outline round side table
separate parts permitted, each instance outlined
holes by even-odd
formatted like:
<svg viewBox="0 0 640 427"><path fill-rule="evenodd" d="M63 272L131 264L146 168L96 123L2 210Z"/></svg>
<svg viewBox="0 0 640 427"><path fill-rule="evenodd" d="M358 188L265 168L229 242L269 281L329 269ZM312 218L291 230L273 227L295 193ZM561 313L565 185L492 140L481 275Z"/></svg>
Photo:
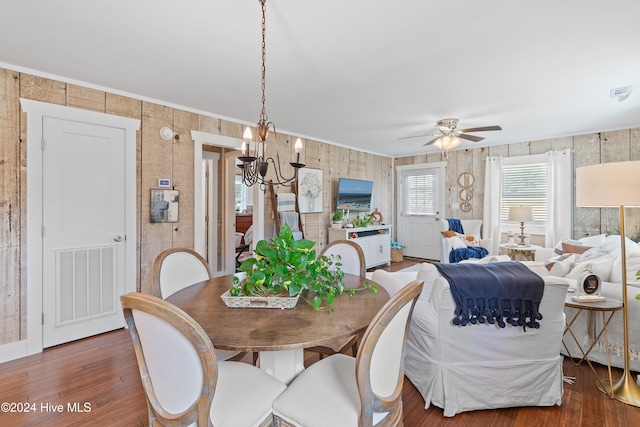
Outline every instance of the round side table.
<svg viewBox="0 0 640 427"><path fill-rule="evenodd" d="M516 260L518 255L527 260L534 261L535 257L535 251L542 247L535 245L530 245L524 246L520 245L500 244L500 248L504 250L509 257L513 260Z"/></svg>
<svg viewBox="0 0 640 427"><path fill-rule="evenodd" d="M604 301L592 302L580 302L572 299L572 294L567 294L565 301L565 307L577 309L577 312L567 324L563 336L563 344L568 355L572 360L575 365L580 365L583 361L587 362L596 377L598 387L602 392L605 388L595 369L588 358L588 355L603 334L604 335L607 352L607 364L609 380L609 384L612 384L612 379L607 327L615 313L623 309L623 305L621 301L608 298ZM595 317L597 312L602 313L602 327L590 344L589 348L585 351L583 347L571 329L574 323L584 311L588 321L592 321L595 325ZM582 355L581 359L577 362L573 361L573 357L564 341L564 336L569 333L577 345Z"/></svg>

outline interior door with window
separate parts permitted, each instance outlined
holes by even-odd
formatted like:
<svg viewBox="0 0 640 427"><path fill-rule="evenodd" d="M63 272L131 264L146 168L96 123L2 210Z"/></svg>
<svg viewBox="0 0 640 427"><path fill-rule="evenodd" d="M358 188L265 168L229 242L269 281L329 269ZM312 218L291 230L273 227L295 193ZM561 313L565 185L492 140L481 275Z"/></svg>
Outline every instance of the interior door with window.
<svg viewBox="0 0 640 427"><path fill-rule="evenodd" d="M398 200L399 236L400 243L405 245L404 256L433 260L441 260L441 247L440 220L444 211L444 169L446 162L401 166L397 167L398 180L400 187Z"/></svg>

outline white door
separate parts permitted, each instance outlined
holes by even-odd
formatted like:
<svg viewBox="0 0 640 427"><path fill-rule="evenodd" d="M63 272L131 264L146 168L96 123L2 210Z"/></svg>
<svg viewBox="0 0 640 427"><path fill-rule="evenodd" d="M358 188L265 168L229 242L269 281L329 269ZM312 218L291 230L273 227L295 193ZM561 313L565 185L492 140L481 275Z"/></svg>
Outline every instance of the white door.
<svg viewBox="0 0 640 427"><path fill-rule="evenodd" d="M439 163L401 166L397 168L400 187L398 205L400 211L398 215L399 220L398 225L400 243L406 245L403 252L404 256L435 260L441 260L440 225L440 220L444 207L444 170L445 162Z"/></svg>
<svg viewBox="0 0 640 427"><path fill-rule="evenodd" d="M125 129L44 117L43 121L42 182L43 212L42 246L43 250L43 348L119 328L124 326L119 297L125 290L125 207Z"/></svg>

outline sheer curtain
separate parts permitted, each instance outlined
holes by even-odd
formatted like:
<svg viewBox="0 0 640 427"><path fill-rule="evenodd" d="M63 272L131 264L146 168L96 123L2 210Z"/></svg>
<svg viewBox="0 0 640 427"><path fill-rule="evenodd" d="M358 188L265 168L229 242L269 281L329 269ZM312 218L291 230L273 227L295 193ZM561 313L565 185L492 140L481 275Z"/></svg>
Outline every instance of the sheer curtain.
<svg viewBox="0 0 640 427"><path fill-rule="evenodd" d="M572 193L572 176L571 149L566 149L561 151L550 151L544 154L547 165L547 214L545 232L545 247L554 247L562 237L571 237L573 204ZM503 159L500 155L500 157L486 157L485 182L485 196L483 218L483 237L493 239L493 246L490 253L495 254L499 253L499 247L501 235L501 223L500 216L502 204L502 191L501 186Z"/></svg>
<svg viewBox="0 0 640 427"><path fill-rule="evenodd" d="M572 174L571 151L569 148L561 151L552 151L545 153L547 160L547 215L545 239L545 247L554 247L561 238L566 237L571 237L572 217L572 208L574 204L572 198Z"/></svg>
<svg viewBox="0 0 640 427"><path fill-rule="evenodd" d="M486 158L485 175L485 185L484 192L485 196L483 214L483 238L488 238L492 239L492 247L488 248L491 254L499 254L500 235L500 214L502 202L501 178L502 162L502 156L490 156Z"/></svg>

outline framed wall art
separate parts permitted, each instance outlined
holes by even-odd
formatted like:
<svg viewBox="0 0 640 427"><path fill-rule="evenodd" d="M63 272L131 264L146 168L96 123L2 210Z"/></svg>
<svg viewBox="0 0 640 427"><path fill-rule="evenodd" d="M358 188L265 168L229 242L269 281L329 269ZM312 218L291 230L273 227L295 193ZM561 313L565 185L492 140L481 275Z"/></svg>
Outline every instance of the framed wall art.
<svg viewBox="0 0 640 427"><path fill-rule="evenodd" d="M178 222L179 200L179 190L157 189L151 189L150 221L152 223Z"/></svg>
<svg viewBox="0 0 640 427"><path fill-rule="evenodd" d="M323 171L319 169L301 168L298 172L298 202L300 213L321 213L323 210Z"/></svg>

